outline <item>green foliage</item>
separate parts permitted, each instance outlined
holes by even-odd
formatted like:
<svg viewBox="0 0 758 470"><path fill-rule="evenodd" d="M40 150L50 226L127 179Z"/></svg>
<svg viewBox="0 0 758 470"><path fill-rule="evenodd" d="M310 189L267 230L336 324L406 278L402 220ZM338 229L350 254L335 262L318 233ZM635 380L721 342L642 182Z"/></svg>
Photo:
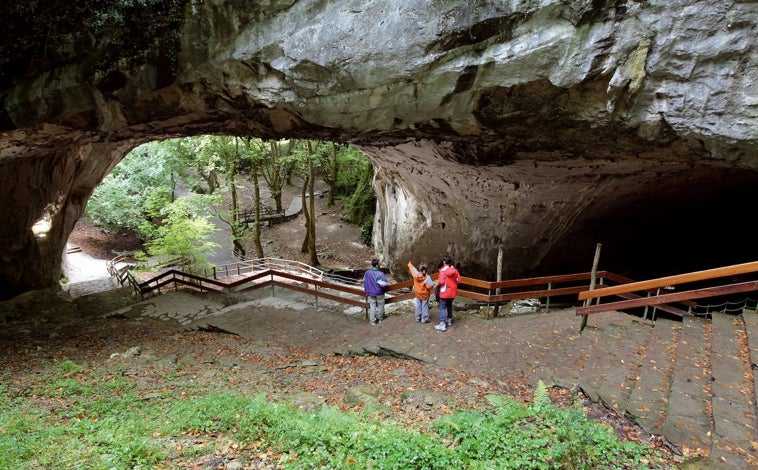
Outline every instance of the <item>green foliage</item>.
<svg viewBox="0 0 758 470"><path fill-rule="evenodd" d="M136 67L151 60L158 70L158 86L164 86L171 82L176 72L181 26L185 20L187 0L116 0L108 2L97 2L90 0L70 0L65 2L8 2L3 11L4 20L0 45L0 88L4 88L15 79L71 63L84 63L83 71L88 79L95 80L102 91L110 92L123 86L124 75L115 70Z"/></svg>
<svg viewBox="0 0 758 470"><path fill-rule="evenodd" d="M82 372L84 369L84 367L70 360L66 360L56 364L56 366L60 374L65 376Z"/></svg>
<svg viewBox="0 0 758 470"><path fill-rule="evenodd" d="M495 411L468 411L452 415L438 421L437 430L448 439L459 443L457 450L463 461L488 462L487 468L517 469L522 468L649 468L645 461L652 465L658 458L655 453L643 446L632 442L620 442L610 427L590 421L580 408L561 409L551 404L543 382L535 391L535 398L528 407L509 397L491 396L486 398Z"/></svg>
<svg viewBox="0 0 758 470"><path fill-rule="evenodd" d="M167 463L195 454L211 454L214 438L223 440L225 448L254 449L256 453L277 453L276 468L319 468L342 469L369 468L397 469L588 468L639 468L660 467L654 454L635 443L620 443L610 428L590 422L579 408L561 410L544 401L542 392L535 392L535 401L526 406L508 397L487 397L495 412L479 409L456 413L436 422L437 433L424 434L393 423L370 418L371 414L346 413L329 406L303 413L286 403L270 403L262 393L252 397L227 391L223 380L207 390L183 385L181 397L169 380L164 389L147 390L120 374L94 371L66 360L44 371L35 383L0 382L0 468L101 468L130 469L166 468ZM64 393L49 385L73 380L87 393ZM188 436L207 445L180 446ZM139 398L147 391L152 399Z"/></svg>
<svg viewBox="0 0 758 470"><path fill-rule="evenodd" d="M208 265L208 258L219 245L211 240L212 234L218 230L209 220L209 216L203 214L210 205L209 198L198 195L181 197L159 211L162 218L160 226L150 227L144 224L141 231L150 233L152 239L147 242L146 246L150 255L158 257L178 257L184 260L186 267L199 269Z"/></svg>
<svg viewBox="0 0 758 470"><path fill-rule="evenodd" d="M534 396L533 400L531 404L532 409L539 410L543 408L551 405L551 401L549 395L547 387L544 382L544 381L540 379L535 390Z"/></svg>
<svg viewBox="0 0 758 470"><path fill-rule="evenodd" d="M368 160L364 160L356 169L359 174L360 178L356 187L351 196L347 197L343 203L342 210L342 218L361 227L361 231L362 239L365 244L370 245L372 236L374 215L376 210L376 196L372 185L373 175L373 167Z"/></svg>
<svg viewBox="0 0 758 470"><path fill-rule="evenodd" d="M228 136L201 135L167 140L156 144L157 148L162 152L172 173L192 191L201 194L210 194L216 192L220 186L220 176L228 172L227 162L231 160L239 160L243 157L237 154L237 148L236 137ZM240 161L236 164L241 167L244 162Z"/></svg>
<svg viewBox="0 0 758 470"><path fill-rule="evenodd" d="M139 146L127 155L95 189L87 205L85 212L88 218L96 225L114 231L121 228L136 230L157 207L162 207L171 201L173 192L173 182L166 164L165 155L155 151L157 145L152 143Z"/></svg>
<svg viewBox="0 0 758 470"><path fill-rule="evenodd" d="M371 164L363 153L359 150L353 147L344 145L339 147L337 154L337 159L339 170L337 177L336 188L336 197L347 197L352 196L361 185L367 169ZM325 160L324 152L320 152L319 161ZM321 164L322 168L325 167Z"/></svg>

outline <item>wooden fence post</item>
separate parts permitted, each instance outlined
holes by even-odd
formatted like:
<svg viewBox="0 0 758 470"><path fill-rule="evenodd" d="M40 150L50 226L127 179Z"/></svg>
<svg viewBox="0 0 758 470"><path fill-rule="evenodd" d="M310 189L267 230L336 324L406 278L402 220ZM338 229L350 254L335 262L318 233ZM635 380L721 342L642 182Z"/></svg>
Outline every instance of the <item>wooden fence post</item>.
<svg viewBox="0 0 758 470"><path fill-rule="evenodd" d="M601 243L597 243L591 273L589 290L591 291L594 290L596 282L597 269L599 262L600 253L602 245ZM582 318L580 329L580 334L587 324L588 315L584 314Z"/></svg>
<svg viewBox="0 0 758 470"><path fill-rule="evenodd" d="M503 246L501 243L498 248L497 266L496 281L502 281L503 261ZM500 306L499 302L496 302L493 309L493 318L498 316L499 312L499 306ZM498 295L501 293L501 289L497 288L494 294Z"/></svg>

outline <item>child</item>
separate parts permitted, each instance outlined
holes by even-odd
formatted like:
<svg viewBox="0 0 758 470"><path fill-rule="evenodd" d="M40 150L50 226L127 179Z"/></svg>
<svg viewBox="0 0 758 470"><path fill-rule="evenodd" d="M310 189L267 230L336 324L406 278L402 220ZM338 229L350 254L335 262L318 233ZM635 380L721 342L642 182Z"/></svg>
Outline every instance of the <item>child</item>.
<svg viewBox="0 0 758 470"><path fill-rule="evenodd" d="M408 267L410 272L413 277L414 282L415 302L415 318L416 322L425 323L429 323L429 300L431 293L434 288L434 284L431 278L427 273L427 266L422 263L417 270L409 260Z"/></svg>

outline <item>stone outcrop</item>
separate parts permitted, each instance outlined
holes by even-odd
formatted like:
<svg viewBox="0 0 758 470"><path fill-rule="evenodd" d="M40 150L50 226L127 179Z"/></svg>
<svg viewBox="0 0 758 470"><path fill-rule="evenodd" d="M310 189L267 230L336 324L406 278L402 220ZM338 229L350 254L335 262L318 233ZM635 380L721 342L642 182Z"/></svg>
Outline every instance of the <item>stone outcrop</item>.
<svg viewBox="0 0 758 470"><path fill-rule="evenodd" d="M174 0L160 3L169 14L138 10L119 16L96 11L101 22L76 30L59 14L18 16L19 7L3 7L4 25L50 20L46 28L8 28L12 33L29 34L0 47L0 198L3 214L0 278L4 296L57 283L66 240L94 187L132 147L149 140L206 133L226 133L270 138L305 137L348 142L363 149L377 168L375 183L379 198L374 242L385 263L401 274L408 260L434 262L450 251L467 275L492 278L498 247L504 250L507 276L545 272L589 270L597 242L605 244L601 267L618 271L633 267L655 272L717 264L754 260L758 249L740 226L738 205L753 203L758 173L758 56L755 43L758 4L750 1L523 0L505 1L361 1L275 0L256 2ZM50 227L45 238L36 237L30 229L43 218ZM39 29L57 32L54 44L34 40ZM110 18L118 28L97 28ZM71 0L70 8L86 6L84 0ZM125 26L115 20L135 19Z"/></svg>

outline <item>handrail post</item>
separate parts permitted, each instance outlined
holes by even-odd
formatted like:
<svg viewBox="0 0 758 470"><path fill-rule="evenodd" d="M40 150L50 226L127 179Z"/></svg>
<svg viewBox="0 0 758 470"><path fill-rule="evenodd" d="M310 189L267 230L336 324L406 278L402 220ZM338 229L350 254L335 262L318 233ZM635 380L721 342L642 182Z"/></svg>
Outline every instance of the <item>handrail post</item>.
<svg viewBox="0 0 758 470"><path fill-rule="evenodd" d="M597 271L597 267L599 263L600 252L602 244L597 242L595 254L592 267L590 283L589 290L594 290L595 286ZM580 334L587 325L588 315L584 314L582 317L580 328Z"/></svg>
<svg viewBox="0 0 758 470"><path fill-rule="evenodd" d="M600 278L599 283L600 286L604 285L604 278ZM595 304L598 305L600 304L600 297L597 297L595 301Z"/></svg>
<svg viewBox="0 0 758 470"><path fill-rule="evenodd" d="M643 320L647 320L647 315L649 307L647 304L644 308L643 313ZM648 298L652 296L651 295L650 292L647 292L647 296Z"/></svg>
<svg viewBox="0 0 758 470"><path fill-rule="evenodd" d="M546 298L546 307L545 312L549 312L550 296L549 294ZM551 282L548 282L547 289L549 291L551 290L552 284Z"/></svg>
<svg viewBox="0 0 758 470"><path fill-rule="evenodd" d="M655 322L657 310L657 305L653 305L652 313L651 317L651 321ZM656 293L656 297L659 296L660 296L660 288L657 288Z"/></svg>

